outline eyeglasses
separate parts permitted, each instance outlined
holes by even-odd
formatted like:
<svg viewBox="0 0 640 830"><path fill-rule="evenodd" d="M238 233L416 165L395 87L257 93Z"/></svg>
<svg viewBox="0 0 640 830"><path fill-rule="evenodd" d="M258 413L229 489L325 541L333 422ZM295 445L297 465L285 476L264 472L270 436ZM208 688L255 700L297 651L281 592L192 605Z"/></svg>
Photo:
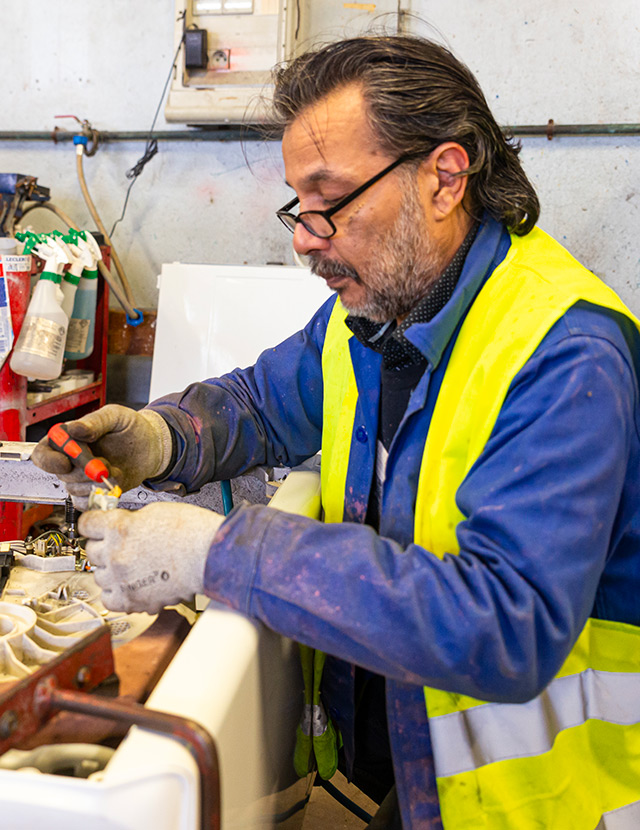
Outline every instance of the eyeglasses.
<svg viewBox="0 0 640 830"><path fill-rule="evenodd" d="M428 152L404 154L368 180L329 209L321 211L305 211L295 216L289 211L299 203L299 197L293 199L276 212L277 218L293 233L298 223L302 224L307 231L318 238L325 239L331 238L338 231L331 217L346 206L383 177L403 163L421 156L428 156Z"/></svg>

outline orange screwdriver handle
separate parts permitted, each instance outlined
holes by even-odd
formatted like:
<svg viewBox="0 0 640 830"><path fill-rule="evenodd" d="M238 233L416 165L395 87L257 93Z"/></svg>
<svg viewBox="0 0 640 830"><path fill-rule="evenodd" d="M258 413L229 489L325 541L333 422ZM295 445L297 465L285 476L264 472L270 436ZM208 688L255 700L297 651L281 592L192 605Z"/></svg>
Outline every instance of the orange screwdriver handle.
<svg viewBox="0 0 640 830"><path fill-rule="evenodd" d="M47 435L50 447L66 455L74 465L81 468L89 479L98 483L108 479L109 471L104 463L93 455L87 445L77 441L70 436L62 424L56 424L50 428Z"/></svg>

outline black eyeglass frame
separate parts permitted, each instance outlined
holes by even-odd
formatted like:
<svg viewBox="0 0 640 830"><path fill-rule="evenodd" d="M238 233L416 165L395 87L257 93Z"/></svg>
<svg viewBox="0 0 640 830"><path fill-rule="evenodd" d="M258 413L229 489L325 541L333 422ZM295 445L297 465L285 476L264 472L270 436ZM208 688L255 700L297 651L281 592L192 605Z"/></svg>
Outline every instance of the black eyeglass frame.
<svg viewBox="0 0 640 830"><path fill-rule="evenodd" d="M374 184L401 164L422 157L426 157L434 150L404 154L330 208L323 210L310 210L294 215L290 211L300 201L297 196L277 211L276 215L285 227L293 233L296 224L300 223L309 233L318 238L329 239L337 233L337 229L331 217L359 196ZM331 233L324 235L318 233L308 226L303 217L310 215L320 215L331 228ZM292 226L287 220L293 220Z"/></svg>

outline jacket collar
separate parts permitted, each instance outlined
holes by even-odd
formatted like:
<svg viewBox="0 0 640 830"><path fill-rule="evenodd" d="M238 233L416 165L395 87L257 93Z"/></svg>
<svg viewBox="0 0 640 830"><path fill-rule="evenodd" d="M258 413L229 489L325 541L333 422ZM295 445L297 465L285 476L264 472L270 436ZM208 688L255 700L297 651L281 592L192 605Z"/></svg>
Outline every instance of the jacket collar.
<svg viewBox="0 0 640 830"><path fill-rule="evenodd" d="M444 307L428 323L416 323L406 330L404 335L424 356L434 369L438 365L451 337L468 310L485 281L506 255L511 243L509 233L502 224L485 214L473 244L467 255L460 277L451 297Z"/></svg>

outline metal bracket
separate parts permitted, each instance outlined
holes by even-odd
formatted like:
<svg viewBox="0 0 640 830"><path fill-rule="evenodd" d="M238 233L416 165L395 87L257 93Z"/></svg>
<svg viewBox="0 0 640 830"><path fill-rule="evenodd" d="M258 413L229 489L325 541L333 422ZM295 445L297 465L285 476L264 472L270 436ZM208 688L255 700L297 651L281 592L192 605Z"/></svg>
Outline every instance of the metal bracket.
<svg viewBox="0 0 640 830"><path fill-rule="evenodd" d="M549 119L547 124L547 128L546 135L548 140L551 141L554 136L554 132L555 124L554 119Z"/></svg>
<svg viewBox="0 0 640 830"><path fill-rule="evenodd" d="M91 691L114 673L114 665L109 626L101 626L64 653L49 662L33 674L12 685L0 698L0 755L36 732L53 713L40 704L41 690L49 684L78 690Z"/></svg>

